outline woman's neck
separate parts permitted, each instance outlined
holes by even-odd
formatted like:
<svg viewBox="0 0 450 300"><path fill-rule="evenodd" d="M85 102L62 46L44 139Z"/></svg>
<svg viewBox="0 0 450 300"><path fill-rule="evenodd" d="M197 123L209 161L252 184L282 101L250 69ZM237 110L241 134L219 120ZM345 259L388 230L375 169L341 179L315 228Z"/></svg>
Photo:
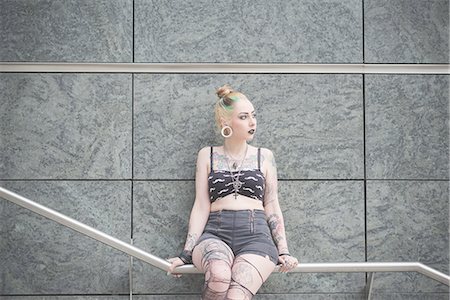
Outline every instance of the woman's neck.
<svg viewBox="0 0 450 300"><path fill-rule="evenodd" d="M243 157L247 147L248 147L247 143L245 140L237 141L229 140L231 139L226 139L224 143L224 149L226 153L234 158L238 159Z"/></svg>

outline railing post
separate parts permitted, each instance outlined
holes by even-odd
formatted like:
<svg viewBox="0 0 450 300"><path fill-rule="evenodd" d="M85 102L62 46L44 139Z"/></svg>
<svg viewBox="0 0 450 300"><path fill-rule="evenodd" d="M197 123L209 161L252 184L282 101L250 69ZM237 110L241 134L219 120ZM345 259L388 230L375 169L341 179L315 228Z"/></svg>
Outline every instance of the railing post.
<svg viewBox="0 0 450 300"><path fill-rule="evenodd" d="M368 300L372 299L371 298L372 286L375 272L369 272L368 275L368 282L366 284L365 291L365 295L367 299Z"/></svg>

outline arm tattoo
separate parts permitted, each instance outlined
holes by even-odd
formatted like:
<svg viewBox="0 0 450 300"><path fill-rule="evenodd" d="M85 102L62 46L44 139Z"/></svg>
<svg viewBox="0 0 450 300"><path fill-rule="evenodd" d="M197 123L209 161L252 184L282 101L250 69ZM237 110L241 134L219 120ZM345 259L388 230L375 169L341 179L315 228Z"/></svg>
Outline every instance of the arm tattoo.
<svg viewBox="0 0 450 300"><path fill-rule="evenodd" d="M266 187L264 199L264 203L263 201L264 206L266 206L270 203L275 201L276 199L275 195L273 194L275 193L274 188L272 185L273 184L267 184Z"/></svg>
<svg viewBox="0 0 450 300"><path fill-rule="evenodd" d="M196 233L193 234L189 233L188 234L186 242L184 249L190 251L192 251L197 241L198 237Z"/></svg>
<svg viewBox="0 0 450 300"><path fill-rule="evenodd" d="M275 184L271 183L267 183L266 185L264 198L263 205L266 206L270 203L275 202L277 198L277 190ZM277 173L276 166L274 157L273 154L269 162L269 168L274 170L275 177L276 179L276 171ZM263 162L265 158L262 154L262 160Z"/></svg>
<svg viewBox="0 0 450 300"><path fill-rule="evenodd" d="M269 226L271 230L272 236L276 245L278 246L280 243L280 242L284 240L284 237L282 231L282 227L283 225L281 221L279 216L277 214L273 214L269 216L268 221Z"/></svg>

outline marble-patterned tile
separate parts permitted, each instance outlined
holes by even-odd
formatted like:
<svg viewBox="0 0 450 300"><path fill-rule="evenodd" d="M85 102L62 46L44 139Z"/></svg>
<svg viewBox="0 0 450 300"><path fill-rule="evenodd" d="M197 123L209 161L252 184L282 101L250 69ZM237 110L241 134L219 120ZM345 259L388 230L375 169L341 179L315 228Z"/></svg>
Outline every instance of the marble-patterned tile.
<svg viewBox="0 0 450 300"><path fill-rule="evenodd" d="M132 103L131 74L102 74L2 73L0 77L0 136L0 179L116 179L131 178Z"/></svg>
<svg viewBox="0 0 450 300"><path fill-rule="evenodd" d="M280 181L279 186L279 199L284 218L289 249L292 254L297 257L300 263L353 262L365 262L364 233L364 194L362 181ZM285 274L273 273L261 288L261 293L360 293L365 284L365 273L291 273Z"/></svg>
<svg viewBox="0 0 450 300"><path fill-rule="evenodd" d="M372 300L448 300L449 298L449 293L390 293L392 294L384 293L386 294L380 293L374 293L370 296Z"/></svg>
<svg viewBox="0 0 450 300"><path fill-rule="evenodd" d="M134 82L135 99L134 143L134 176L139 179L187 179L194 178L197 152L204 146L223 144L223 138L215 131L214 112L214 105L217 99L214 89L228 82L235 89L245 94L252 102L258 115L258 128L252 145L271 149L277 161L279 178L285 179L298 178L338 178L345 179L364 178L363 151L363 121L362 76L350 74L305 75L299 74L162 74L136 74Z"/></svg>
<svg viewBox="0 0 450 300"><path fill-rule="evenodd" d="M200 300L202 295L198 294L165 294L163 295L132 295L133 299L138 300L157 300L155 299L162 300L180 300L178 299L187 300Z"/></svg>
<svg viewBox="0 0 450 300"><path fill-rule="evenodd" d="M0 50L0 61L43 62L132 62L133 26L133 3L129 0L100 0L94 1L88 0L66 1L34 0L2 0L0 4L0 39L2 46Z"/></svg>
<svg viewBox="0 0 450 300"><path fill-rule="evenodd" d="M229 0L222 0L207 3L193 0L175 0L159 2L148 0L135 0L135 62L194 62L213 63L217 62L238 63L304 63L308 62L321 63L362 63L362 2L358 0L343 0L339 1L325 0L318 2L313 0L259 1L234 2Z"/></svg>
<svg viewBox="0 0 450 300"><path fill-rule="evenodd" d="M365 63L449 63L449 0L434 0L420 1L398 0L394 1L386 0L364 0L364 49Z"/></svg>
<svg viewBox="0 0 450 300"><path fill-rule="evenodd" d="M350 262L364 261L364 247L363 184L359 182L315 182L303 184L296 182L282 181L280 185L280 196L291 253L298 257L300 263L317 262ZM134 184L133 227L134 245L160 257L173 257L182 249L186 238L189 214L193 203L194 183L190 181L158 181L152 182L138 181ZM260 289L260 293L335 292L359 293L365 283L365 273L297 273L285 274L273 273ZM199 293L204 275L185 275L180 278L166 277L163 272L134 259L133 268L133 292L140 294Z"/></svg>
<svg viewBox="0 0 450 300"><path fill-rule="evenodd" d="M305 300L364 300L366 299L363 294L353 293L355 294L347 293L310 293L312 294L306 293L297 293L293 294L258 294L252 299L257 300L296 300L300 299Z"/></svg>
<svg viewBox="0 0 450 300"><path fill-rule="evenodd" d="M449 163L449 75L365 75L365 91L366 113L365 121L366 131L366 154L367 178L372 179L449 179Z"/></svg>
<svg viewBox="0 0 450 300"><path fill-rule="evenodd" d="M306 293L286 294L268 294L258 293L251 299L256 300L296 300L300 299L305 300L355 300L361 300L365 299L362 294L347 294L343 293L327 294L310 294ZM187 294L179 294L177 295L133 295L133 299L140 300L152 300L156 299L165 300L176 300L180 299L187 300L196 300L200 299L200 294L195 295Z"/></svg>
<svg viewBox="0 0 450 300"><path fill-rule="evenodd" d="M44 296L0 296L0 299L5 300L126 300L131 299L129 295L125 296L115 295L84 295L86 296L81 295L77 295L71 296L73 295L65 296L46 295Z"/></svg>
<svg viewBox="0 0 450 300"><path fill-rule="evenodd" d="M0 262L0 294L4 295L21 294L25 295L36 294L127 294L129 290L129 259L128 255L53 221L6 200L0 198L0 247L2 255ZM0 181L1 186L16 193L123 241L130 242L131 232L131 182L119 181L110 182L104 181Z"/></svg>
<svg viewBox="0 0 450 300"><path fill-rule="evenodd" d="M214 136L214 122L213 107L215 99L214 92L215 75L179 74L134 74L134 168L133 173L135 179L186 179L195 177L195 167L198 151L205 146L213 145L218 136Z"/></svg>
<svg viewBox="0 0 450 300"><path fill-rule="evenodd" d="M245 87L254 101L260 117L258 125L260 133L256 137L254 141L273 151L278 167L278 177L282 179L362 179L364 175L363 127L362 76L353 74L291 74L287 75L261 75Z"/></svg>
<svg viewBox="0 0 450 300"><path fill-rule="evenodd" d="M188 222L195 195L195 185L193 181L135 181L133 187L133 245L161 258L177 257L184 246L188 228ZM167 276L165 272L141 261L133 258L132 272L133 292L138 294L199 293L203 284L203 274L190 275L186 274L179 278Z"/></svg>
<svg viewBox="0 0 450 300"><path fill-rule="evenodd" d="M446 274L449 274L449 181L367 181L367 260L375 262L419 262ZM375 274L373 286L374 292L386 293L417 292L448 292L448 287L417 272L381 272Z"/></svg>

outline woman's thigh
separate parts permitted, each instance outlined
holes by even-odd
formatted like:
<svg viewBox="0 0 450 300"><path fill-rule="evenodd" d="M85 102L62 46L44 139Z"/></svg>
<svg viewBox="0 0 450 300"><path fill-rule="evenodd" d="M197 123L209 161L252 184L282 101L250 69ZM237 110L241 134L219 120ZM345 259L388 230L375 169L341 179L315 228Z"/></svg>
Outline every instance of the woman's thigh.
<svg viewBox="0 0 450 300"><path fill-rule="evenodd" d="M234 254L230 248L226 243L221 240L214 238L209 238L200 242L193 250L192 257L193 263L200 271L204 272L209 263L213 260L220 260L227 263L231 267L233 263L234 258Z"/></svg>
<svg viewBox="0 0 450 300"><path fill-rule="evenodd" d="M238 256L235 258L232 268L232 281L236 282L238 285L243 287L255 295L261 286L267 279L273 271L275 267L275 265L268 256L264 257L256 254L245 253Z"/></svg>

